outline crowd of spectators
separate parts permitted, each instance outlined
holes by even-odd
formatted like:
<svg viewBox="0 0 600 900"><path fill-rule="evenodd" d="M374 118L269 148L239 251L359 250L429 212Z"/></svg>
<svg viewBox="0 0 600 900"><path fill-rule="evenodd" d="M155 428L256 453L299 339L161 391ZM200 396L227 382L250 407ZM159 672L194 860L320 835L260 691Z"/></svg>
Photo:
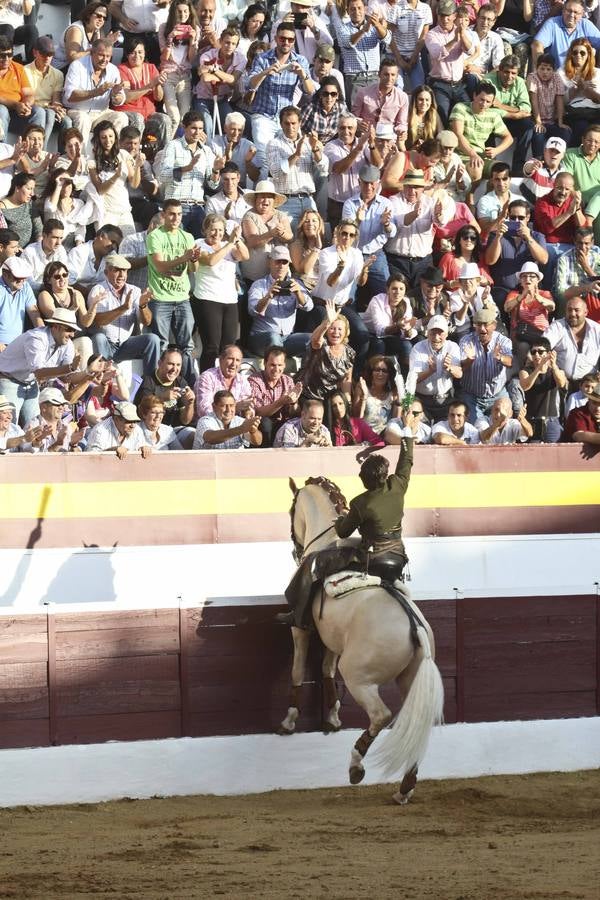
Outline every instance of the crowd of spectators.
<svg viewBox="0 0 600 900"><path fill-rule="evenodd" d="M39 35L32 0L0 3L0 452L141 452L172 450L397 444L408 429L418 442L445 445L572 441L600 445L600 65L600 9L597 0L534 3L530 0L431 0L298 0L248 4L235 0L119 0L73 4L72 21L60 36Z"/></svg>

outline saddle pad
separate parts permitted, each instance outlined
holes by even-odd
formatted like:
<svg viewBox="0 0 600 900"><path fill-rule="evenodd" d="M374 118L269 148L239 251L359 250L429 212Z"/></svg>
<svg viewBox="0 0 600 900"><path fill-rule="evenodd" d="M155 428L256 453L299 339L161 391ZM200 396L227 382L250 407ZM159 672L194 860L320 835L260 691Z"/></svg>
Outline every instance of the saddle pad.
<svg viewBox="0 0 600 900"><path fill-rule="evenodd" d="M342 571L329 576L324 581L324 587L328 594L333 597L337 597L352 591L371 586L378 586L382 583L380 577L354 571Z"/></svg>

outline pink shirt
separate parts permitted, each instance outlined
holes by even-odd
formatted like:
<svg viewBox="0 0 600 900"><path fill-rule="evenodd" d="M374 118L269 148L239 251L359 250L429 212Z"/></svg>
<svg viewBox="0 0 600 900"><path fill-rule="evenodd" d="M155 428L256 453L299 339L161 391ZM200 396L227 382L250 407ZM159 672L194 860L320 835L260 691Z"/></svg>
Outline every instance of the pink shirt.
<svg viewBox="0 0 600 900"><path fill-rule="evenodd" d="M203 372L196 381L194 389L196 400L196 412L199 417L208 415L213 412L213 399L216 392L222 390L230 390L237 402L251 396L250 386L246 374L237 374L231 387L226 386L220 367L216 366Z"/></svg>
<svg viewBox="0 0 600 900"><path fill-rule="evenodd" d="M356 93L352 105L353 114L373 125L383 123L392 125L397 133L403 133L407 131L407 125L409 101L408 94L396 87L387 95L381 94L378 83L359 89Z"/></svg>
<svg viewBox="0 0 600 900"><path fill-rule="evenodd" d="M464 74L464 64L468 54L464 50L460 41L448 52L445 46L455 40L456 32L453 28L452 32L443 31L439 25L427 32L425 43L430 56L430 74L432 78L448 81L460 81Z"/></svg>
<svg viewBox="0 0 600 900"><path fill-rule="evenodd" d="M385 329L392 324L392 312L389 305L387 294L381 293L374 296L371 300L363 316L364 323L370 332L379 338L385 334ZM411 304L406 297L406 310L404 318L410 320L413 314Z"/></svg>
<svg viewBox="0 0 600 900"><path fill-rule="evenodd" d="M333 165L347 157L350 149L342 143L338 138L325 144L323 152L329 160L329 174L327 179L328 193L329 198L341 203L357 195L359 191L359 181L358 172L365 163L370 161L367 151L368 144L347 171L337 175L333 171Z"/></svg>
<svg viewBox="0 0 600 900"><path fill-rule="evenodd" d="M213 99L215 95L214 87L216 87L217 93L219 99L227 99L231 97L235 86L234 84L222 84L216 85L200 80L195 89L196 96L200 99ZM234 51L230 64L225 67L219 63L218 68L228 74L242 73L246 67L246 57L238 51ZM219 54L219 50L215 48L208 51L202 54L199 59L199 66L210 65L217 63Z"/></svg>

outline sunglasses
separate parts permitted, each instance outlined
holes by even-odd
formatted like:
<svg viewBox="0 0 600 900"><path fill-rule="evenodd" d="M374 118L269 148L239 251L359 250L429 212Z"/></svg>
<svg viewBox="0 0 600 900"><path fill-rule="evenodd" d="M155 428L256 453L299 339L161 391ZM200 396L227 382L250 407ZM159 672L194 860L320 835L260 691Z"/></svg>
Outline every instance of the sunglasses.
<svg viewBox="0 0 600 900"><path fill-rule="evenodd" d="M413 409L411 411L413 415L423 415L423 412L425 412L421 409Z"/></svg>
<svg viewBox="0 0 600 900"><path fill-rule="evenodd" d="M333 61L319 56L315 57L320 61L324 63L328 63Z"/></svg>
<svg viewBox="0 0 600 900"><path fill-rule="evenodd" d="M8 59L12 58L14 52L10 51L3 51L1 52L0 53L0 58L3 59Z"/></svg>
<svg viewBox="0 0 600 900"><path fill-rule="evenodd" d="M542 355L546 353L546 349L533 349L530 351L531 355Z"/></svg>
<svg viewBox="0 0 600 900"><path fill-rule="evenodd" d="M462 235L462 239L465 240L469 240L476 241L478 236L474 233L470 233Z"/></svg>
<svg viewBox="0 0 600 900"><path fill-rule="evenodd" d="M98 12L96 12L95 14L94 12L94 17L104 20L108 19L107 18L107 14Z"/></svg>
<svg viewBox="0 0 600 900"><path fill-rule="evenodd" d="M51 275L52 278L64 278L68 277L68 272L56 272Z"/></svg>
<svg viewBox="0 0 600 900"><path fill-rule="evenodd" d="M585 50L581 50L575 49L571 51L572 56L573 55L580 55L587 56L587 51Z"/></svg>
<svg viewBox="0 0 600 900"><path fill-rule="evenodd" d="M382 372L388 374L389 374L389 370L385 367L379 366L380 367L375 367L371 370L374 372Z"/></svg>
<svg viewBox="0 0 600 900"><path fill-rule="evenodd" d="M279 42L288 43L294 43L295 39L295 37L289 37L279 36L278 38Z"/></svg>
<svg viewBox="0 0 600 900"><path fill-rule="evenodd" d="M337 97L339 93L335 92L322 92L321 96L322 95L324 97Z"/></svg>

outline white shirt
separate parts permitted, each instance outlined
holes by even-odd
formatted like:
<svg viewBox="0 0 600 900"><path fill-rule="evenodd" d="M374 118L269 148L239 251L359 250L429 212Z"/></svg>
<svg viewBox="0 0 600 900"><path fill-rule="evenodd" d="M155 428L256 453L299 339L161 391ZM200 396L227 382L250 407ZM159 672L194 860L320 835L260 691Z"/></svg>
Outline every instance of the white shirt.
<svg viewBox="0 0 600 900"><path fill-rule="evenodd" d="M236 271L236 263L231 248L222 260L214 266L201 264L193 276L193 293L195 298L225 304L237 304ZM222 242L220 247L211 247L204 239L200 239L195 242L195 246L205 253L214 253L227 242Z"/></svg>
<svg viewBox="0 0 600 900"><path fill-rule="evenodd" d="M86 56L72 62L69 66L66 76L63 94L63 102L66 108L85 111L87 112L108 110L110 103L115 108L125 103L125 93L122 89L117 95L112 95L108 89L98 96L75 102L69 100L74 91L88 91L95 90L97 86L92 80L93 68L91 56ZM121 76L117 67L113 63L108 63L105 70L101 73L100 84L106 82L121 83Z"/></svg>
<svg viewBox="0 0 600 900"><path fill-rule="evenodd" d="M111 416L95 425L88 434L86 452L100 452L115 449L120 446L124 447L128 450L135 451L146 445L146 440L139 424L135 424L134 428L129 436L126 437L124 441L120 442L120 435L114 423L113 417Z"/></svg>
<svg viewBox="0 0 600 900"><path fill-rule="evenodd" d="M495 431L488 440L482 442L492 445L506 445L524 441L527 439L520 423L516 418L512 418L507 421L502 429ZM477 426L481 432L490 426L491 421L484 417L477 422Z"/></svg>
<svg viewBox="0 0 600 900"><path fill-rule="evenodd" d="M392 313L386 293L380 293L372 298L362 318L369 331L377 337L381 337L385 335L385 329L393 323ZM407 297L403 302L405 302L406 308L404 317L407 321L411 319L413 315L412 307ZM416 330L413 328L407 336L409 338L416 336Z"/></svg>
<svg viewBox="0 0 600 900"><path fill-rule="evenodd" d="M103 256L97 270L95 267L95 257L93 249L93 241L79 244L68 253L69 284L73 284L79 282L87 286L99 283L104 278L105 260Z"/></svg>
<svg viewBox="0 0 600 900"><path fill-rule="evenodd" d="M327 285L327 278L336 270L339 259L336 247L328 247L320 251L318 261L318 280L312 295L324 300L333 299L338 307L345 305L349 300L352 287L360 275L364 265L362 253L357 249L353 247L349 249L344 267L337 281L333 287Z"/></svg>
<svg viewBox="0 0 600 900"><path fill-rule="evenodd" d="M447 421L440 421L435 424L432 429L432 439L437 434L445 434L459 439L468 444L477 444L481 443L479 432L477 428L469 423L465 421L461 434L457 435L452 431Z"/></svg>
<svg viewBox="0 0 600 900"><path fill-rule="evenodd" d="M385 430L385 437L389 434L398 437L413 437L412 431L406 429L400 418L394 418L389 421ZM423 421L419 421L417 431L414 437L415 442L419 444L426 444L431 442L431 427Z"/></svg>
<svg viewBox="0 0 600 900"><path fill-rule="evenodd" d="M124 15L137 23L132 32L138 34L147 33L157 33L160 25L166 23L169 10L169 5L161 7L157 6L154 0L123 0L122 5L122 12Z"/></svg>
<svg viewBox="0 0 600 900"><path fill-rule="evenodd" d="M158 442L155 441L151 433L142 421L140 427L142 431L146 445L156 451L171 450L182 450L184 449L173 427L162 423L159 425L157 430L159 438Z"/></svg>
<svg viewBox="0 0 600 900"><path fill-rule="evenodd" d="M60 346L56 344L49 325L30 330L14 339L0 354L0 371L22 382L34 382L33 373L40 369L59 367L72 363L74 358L74 348L71 340Z"/></svg>
<svg viewBox="0 0 600 900"><path fill-rule="evenodd" d="M28 245L23 251L21 257L30 264L33 270L33 276L27 280L35 292L40 290L43 284L43 275L45 268L50 262L59 261L68 269L68 259L66 250L62 244L47 256L42 247L42 241L41 240Z"/></svg>
<svg viewBox="0 0 600 900"><path fill-rule="evenodd" d="M579 380L592 369L596 368L600 352L600 325L590 319L586 319L586 327L580 352L567 322L564 318L554 320L544 334L551 344L551 348L557 352L557 364L565 373L569 379ZM2 369L0 356L0 370Z"/></svg>
<svg viewBox="0 0 600 900"><path fill-rule="evenodd" d="M24 446L30 449L30 445L21 445L7 449L7 441L10 439L23 436L24 432L22 428L13 422L10 422L6 432L4 435L0 434L0 451L13 452L21 450Z"/></svg>
<svg viewBox="0 0 600 900"><path fill-rule="evenodd" d="M103 326L99 326L98 330L104 334L110 343L118 347L126 341L131 336L138 321L139 313L140 288L126 283L121 293L117 294L106 278L91 289L88 296L88 306L95 297L104 292L105 296L97 303L96 312L100 313L115 310L123 304L128 293L131 292L132 300L132 305L130 310L121 314L118 318Z"/></svg>
<svg viewBox="0 0 600 900"><path fill-rule="evenodd" d="M237 200L233 201L226 197L224 193L220 192L207 198L205 205L205 212L207 216L210 214L216 214L224 216L227 221L227 232L231 233L236 225L240 225L244 216L251 208L245 200L243 196L243 192L239 191L240 195ZM224 214L227 209L227 215Z"/></svg>
<svg viewBox="0 0 600 900"><path fill-rule="evenodd" d="M297 143L287 138L280 130L266 148L266 161L276 191L285 195L296 194L313 194L315 190L315 183L314 176L327 174L329 163L328 157L322 152L321 159L317 162L314 158L308 139L304 140L299 158L295 164L290 165L289 159L295 152Z"/></svg>
<svg viewBox="0 0 600 900"><path fill-rule="evenodd" d="M204 433L209 430L214 431L224 430L225 426L218 418L214 412L204 416L198 420L192 449L207 449L211 450L222 449L237 449L249 447L249 440L247 432L241 435L235 435L218 444L212 443L206 443L204 440ZM244 424L245 419L235 414L228 428L234 429Z"/></svg>
<svg viewBox="0 0 600 900"><path fill-rule="evenodd" d="M432 253L434 233L433 224L434 201L429 197L423 194L420 199L421 205L421 214L409 225L405 225L404 220L406 215L413 212L414 204L408 203L403 194L400 193L391 198L393 214L393 221L397 228L397 233L395 237L387 242L385 250L396 255L420 258L426 257Z"/></svg>
<svg viewBox="0 0 600 900"><path fill-rule="evenodd" d="M434 356L436 364L436 372L417 384L416 393L420 395L431 396L442 398L446 397L452 389L453 381L451 374L444 368L443 363L445 356L449 354L453 365L457 366L461 364L459 347L455 342L446 340L440 351L436 353L432 348L428 340L423 340L416 343L411 350L409 358L409 371L417 375L429 369L430 365L429 358Z"/></svg>

